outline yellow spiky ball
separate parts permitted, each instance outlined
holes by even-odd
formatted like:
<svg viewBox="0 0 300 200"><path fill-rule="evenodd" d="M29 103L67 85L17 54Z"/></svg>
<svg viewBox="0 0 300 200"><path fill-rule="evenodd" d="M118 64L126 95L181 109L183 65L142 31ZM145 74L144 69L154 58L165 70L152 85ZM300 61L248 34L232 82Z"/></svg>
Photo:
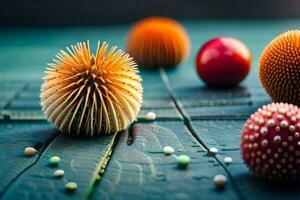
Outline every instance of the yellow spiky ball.
<svg viewBox="0 0 300 200"><path fill-rule="evenodd" d="M63 132L73 135L91 136L117 132L125 128L134 121L140 110L142 99L142 91L141 78L135 62L132 57L120 50L116 51L116 45L109 50L107 42L99 43L95 54L91 54L88 42L80 42L65 51L62 50L56 55L57 59L53 59L53 62L48 64L51 68L47 68L41 90L41 101L42 109L49 121L57 128Z"/></svg>
<svg viewBox="0 0 300 200"><path fill-rule="evenodd" d="M262 84L267 92L275 102L283 102L295 104L300 105L300 42L300 30L295 30L293 31L289 31L282 34L277 37L270 42L265 49L262 54L259 63L259 76Z"/></svg>

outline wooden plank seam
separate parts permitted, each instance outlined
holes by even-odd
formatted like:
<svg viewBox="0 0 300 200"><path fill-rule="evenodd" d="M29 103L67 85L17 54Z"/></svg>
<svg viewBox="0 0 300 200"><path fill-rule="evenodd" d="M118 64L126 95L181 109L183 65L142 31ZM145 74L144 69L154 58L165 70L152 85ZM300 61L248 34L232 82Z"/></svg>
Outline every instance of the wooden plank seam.
<svg viewBox="0 0 300 200"><path fill-rule="evenodd" d="M179 112L182 116L184 124L193 137L194 137L199 144L201 146L207 151L209 151L208 147L205 144L197 134L190 122L190 118L185 112L181 103L177 100L173 94L173 92L168 76L163 68L160 68L160 74L163 81L168 91L170 96ZM221 167L224 169L228 176L230 180L233 184L234 189L236 190L239 199L241 200L245 199L242 196L241 192L238 187L236 182L234 180L230 173L223 163L215 156L213 154L213 156Z"/></svg>

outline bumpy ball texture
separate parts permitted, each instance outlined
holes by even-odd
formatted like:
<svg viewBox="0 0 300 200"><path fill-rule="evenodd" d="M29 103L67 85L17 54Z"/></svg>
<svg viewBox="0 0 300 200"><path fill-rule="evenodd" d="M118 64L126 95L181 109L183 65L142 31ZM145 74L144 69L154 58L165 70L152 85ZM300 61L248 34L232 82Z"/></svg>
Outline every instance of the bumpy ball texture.
<svg viewBox="0 0 300 200"><path fill-rule="evenodd" d="M127 45L127 50L130 55L134 57L140 67L151 68L165 67L169 68L175 66L185 59L186 59L189 53L190 45L189 39L188 35L182 25L174 20L168 18L160 17L151 17L143 20L137 23L131 30L128 36Z"/></svg>
<svg viewBox="0 0 300 200"><path fill-rule="evenodd" d="M68 52L62 51L56 55L57 59L53 59L53 63L49 63L49 67L45 73L44 82L41 88L41 100L42 108L48 120L63 132L73 135L79 135L90 136L110 133L114 133L126 128L130 123L134 121L140 110L142 99L142 89L141 80L133 58L126 54L121 50L116 51L115 46L108 50L108 43L104 42L101 45L98 41L98 47L95 55L90 53L90 48L88 43L83 42L67 48Z"/></svg>
<svg viewBox="0 0 300 200"><path fill-rule="evenodd" d="M289 31L280 35L273 40L267 46L263 52L260 59L259 66L259 76L262 84L267 92L271 97L274 101L281 102L294 103L292 104L300 105L300 42L300 31L296 30L297 31Z"/></svg>
<svg viewBox="0 0 300 200"><path fill-rule="evenodd" d="M254 173L267 179L298 179L300 172L300 111L298 107L291 104L283 103L271 103L260 108L249 118L244 126L243 132L241 136L241 146L242 156L245 162Z"/></svg>

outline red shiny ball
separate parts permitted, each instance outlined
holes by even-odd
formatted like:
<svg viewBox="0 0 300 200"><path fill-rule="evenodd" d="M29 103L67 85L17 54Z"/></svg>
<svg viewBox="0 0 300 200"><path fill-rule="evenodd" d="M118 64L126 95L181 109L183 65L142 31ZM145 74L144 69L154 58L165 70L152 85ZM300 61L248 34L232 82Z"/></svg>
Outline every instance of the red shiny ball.
<svg viewBox="0 0 300 200"><path fill-rule="evenodd" d="M196 68L199 75L202 80L209 85L218 86L233 86L238 84L245 79L249 72L251 67L251 55L249 50L242 42L237 39L228 37L219 37L209 41L202 46L198 53L196 57Z"/></svg>

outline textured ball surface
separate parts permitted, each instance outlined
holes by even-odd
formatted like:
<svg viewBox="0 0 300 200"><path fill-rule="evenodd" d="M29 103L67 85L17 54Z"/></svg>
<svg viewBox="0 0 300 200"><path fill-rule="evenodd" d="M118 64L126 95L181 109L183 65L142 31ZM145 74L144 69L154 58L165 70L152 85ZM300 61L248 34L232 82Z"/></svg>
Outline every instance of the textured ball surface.
<svg viewBox="0 0 300 200"><path fill-rule="evenodd" d="M267 46L263 52L260 59L259 66L259 76L262 84L267 92L271 97L274 101L281 102L294 103L292 104L300 105L300 42L300 30L294 31L289 31L280 35L273 40Z"/></svg>
<svg viewBox="0 0 300 200"><path fill-rule="evenodd" d="M134 121L140 110L142 99L142 91L141 78L138 74L138 71L132 57L120 50L116 51L116 47L108 48L108 44L104 41L101 46L99 42L96 54L91 54L89 44L84 42L67 48L67 52L61 51L57 55L53 62L48 65L52 68L47 69L41 89L41 100L42 108L48 120L56 127L65 133L73 135L79 135L90 136L110 133L114 133L126 128L130 123Z"/></svg>
<svg viewBox="0 0 300 200"><path fill-rule="evenodd" d="M151 17L143 20L137 23L131 30L128 36L127 43L127 50L130 55L134 57L137 62L139 66L147 68L154 68L165 67L169 68L175 66L185 59L186 59L189 53L190 44L188 35L185 30L184 27L174 20L168 18L160 17Z"/></svg>
<svg viewBox="0 0 300 200"><path fill-rule="evenodd" d="M300 170L300 111L298 107L291 104L283 103L272 103L259 108L247 121L244 127L241 137L241 146L242 156L245 162L254 173L268 179L294 179L299 178Z"/></svg>
<svg viewBox="0 0 300 200"><path fill-rule="evenodd" d="M251 66L251 56L250 52L246 46L240 41L234 38L226 37L219 37L211 40L204 44L199 51L196 57L195 63L197 72L200 77L206 84L214 86L232 86L236 85L246 78L250 70Z"/></svg>

